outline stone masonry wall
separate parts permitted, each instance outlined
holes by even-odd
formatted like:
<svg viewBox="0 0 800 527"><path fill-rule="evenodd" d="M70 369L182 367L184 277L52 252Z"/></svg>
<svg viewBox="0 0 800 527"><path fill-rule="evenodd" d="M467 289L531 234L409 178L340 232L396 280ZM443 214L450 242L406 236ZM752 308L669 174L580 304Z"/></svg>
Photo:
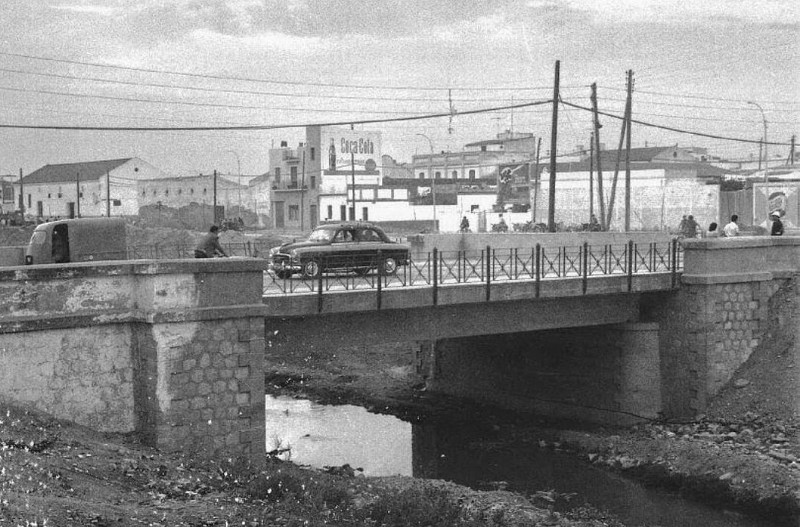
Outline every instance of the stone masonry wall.
<svg viewBox="0 0 800 527"><path fill-rule="evenodd" d="M0 335L0 394L21 403L30 404L57 417L72 420L101 431L132 432L135 427L134 413L132 404L134 387L134 365L130 356L131 332L124 324L38 331L34 337L31 333L13 333Z"/></svg>

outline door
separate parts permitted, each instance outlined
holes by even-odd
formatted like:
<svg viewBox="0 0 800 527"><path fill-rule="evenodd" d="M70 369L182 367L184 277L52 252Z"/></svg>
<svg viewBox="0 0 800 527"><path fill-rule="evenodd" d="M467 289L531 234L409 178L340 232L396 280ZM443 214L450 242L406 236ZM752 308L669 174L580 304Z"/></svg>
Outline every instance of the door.
<svg viewBox="0 0 800 527"><path fill-rule="evenodd" d="M75 203L73 202L67 202L67 216L70 220L75 218Z"/></svg>
<svg viewBox="0 0 800 527"><path fill-rule="evenodd" d="M317 212L317 206L315 205L310 205L310 226L312 229L317 226L318 221Z"/></svg>
<svg viewBox="0 0 800 527"><path fill-rule="evenodd" d="M273 206L274 214L275 228L284 228L285 224L284 213L284 202L274 202L274 208Z"/></svg>

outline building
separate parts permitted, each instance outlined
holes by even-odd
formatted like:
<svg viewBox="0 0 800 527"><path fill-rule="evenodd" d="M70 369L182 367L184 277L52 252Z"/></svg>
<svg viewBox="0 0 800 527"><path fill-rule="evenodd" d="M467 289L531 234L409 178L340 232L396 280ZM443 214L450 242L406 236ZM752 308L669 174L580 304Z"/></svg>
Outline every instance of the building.
<svg viewBox="0 0 800 527"><path fill-rule="evenodd" d="M142 180L137 182L137 191L140 207L153 205L178 208L194 203L203 205L223 207L220 211L220 217L232 217L241 216L240 210L254 210L252 197L248 190L248 186L239 184L228 177L214 174L200 174L196 176L178 177L162 177Z"/></svg>
<svg viewBox="0 0 800 527"><path fill-rule="evenodd" d="M630 149L631 199L630 229L635 230L663 230L676 229L683 215L693 214L700 225L706 226L713 221L719 222L720 192L719 182L728 172L705 162L697 161L692 149L673 147L646 147ZM578 162L558 163L556 167L556 184L555 221L566 226L588 223L592 212L600 219L599 182L596 167L590 173L589 158L584 158ZM600 161L605 210L606 216L612 208L610 230L622 230L625 225L625 152L601 151ZM531 190L531 198L537 221L547 223L549 203L549 166L544 163L540 179L534 178ZM621 161L616 183L613 178L619 154Z"/></svg>
<svg viewBox="0 0 800 527"><path fill-rule="evenodd" d="M110 215L110 216L133 215L138 214L139 204L139 196L138 185L140 181L163 178L163 174L159 169L136 157L88 162L47 165L34 171L15 183L15 192L22 194L26 213L40 218L61 217L66 218Z"/></svg>

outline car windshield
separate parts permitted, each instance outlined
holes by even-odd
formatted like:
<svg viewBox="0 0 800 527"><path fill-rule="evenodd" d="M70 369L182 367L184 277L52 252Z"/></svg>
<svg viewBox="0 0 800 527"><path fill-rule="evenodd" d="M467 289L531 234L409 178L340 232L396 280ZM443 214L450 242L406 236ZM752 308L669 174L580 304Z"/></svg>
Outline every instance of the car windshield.
<svg viewBox="0 0 800 527"><path fill-rule="evenodd" d="M328 242L332 240L335 231L331 229L318 229L313 231L312 231L308 238L308 241L321 242Z"/></svg>

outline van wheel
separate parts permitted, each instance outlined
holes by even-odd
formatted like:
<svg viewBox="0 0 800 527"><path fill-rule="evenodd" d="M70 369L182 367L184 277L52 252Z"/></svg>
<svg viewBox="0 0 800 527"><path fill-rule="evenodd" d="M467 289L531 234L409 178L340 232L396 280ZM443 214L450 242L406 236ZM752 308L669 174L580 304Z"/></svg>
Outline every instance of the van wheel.
<svg viewBox="0 0 800 527"><path fill-rule="evenodd" d="M309 278L317 278L321 273L321 267L320 263L316 260L309 260L302 265L303 273L304 277Z"/></svg>

